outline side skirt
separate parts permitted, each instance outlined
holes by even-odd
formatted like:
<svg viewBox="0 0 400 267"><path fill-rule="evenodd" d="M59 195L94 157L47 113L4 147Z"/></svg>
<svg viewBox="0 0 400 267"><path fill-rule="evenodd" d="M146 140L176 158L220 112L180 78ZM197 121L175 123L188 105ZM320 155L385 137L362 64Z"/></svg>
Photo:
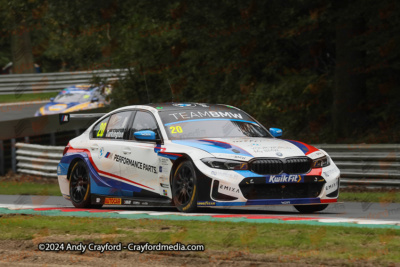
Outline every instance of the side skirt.
<svg viewBox="0 0 400 267"><path fill-rule="evenodd" d="M170 207L174 207L173 203L172 205L172 200L168 198L160 198L128 197L123 196L119 197L113 196L108 196L92 194L91 199L91 204L113 205L134 206L151 206Z"/></svg>

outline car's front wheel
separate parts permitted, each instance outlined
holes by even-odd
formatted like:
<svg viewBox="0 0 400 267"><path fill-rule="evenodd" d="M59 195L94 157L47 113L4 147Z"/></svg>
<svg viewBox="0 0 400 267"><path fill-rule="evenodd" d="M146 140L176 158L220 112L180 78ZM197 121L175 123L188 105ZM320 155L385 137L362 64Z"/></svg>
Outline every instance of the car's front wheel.
<svg viewBox="0 0 400 267"><path fill-rule="evenodd" d="M312 213L324 210L325 209L328 207L328 204L323 204L321 205L294 205L295 208L301 213Z"/></svg>
<svg viewBox="0 0 400 267"><path fill-rule="evenodd" d="M172 193L173 201L178 210L182 212L192 212L196 210L197 206L197 198L198 194L197 185L197 178L195 169L193 163L190 161L185 161L180 163L175 172L173 177L172 184Z"/></svg>
<svg viewBox="0 0 400 267"><path fill-rule="evenodd" d="M97 205L99 204L93 205L91 204L90 183L90 179L88 170L86 164L82 161L77 161L73 166L70 175L69 180L70 198L73 205L77 208L101 208L102 205Z"/></svg>

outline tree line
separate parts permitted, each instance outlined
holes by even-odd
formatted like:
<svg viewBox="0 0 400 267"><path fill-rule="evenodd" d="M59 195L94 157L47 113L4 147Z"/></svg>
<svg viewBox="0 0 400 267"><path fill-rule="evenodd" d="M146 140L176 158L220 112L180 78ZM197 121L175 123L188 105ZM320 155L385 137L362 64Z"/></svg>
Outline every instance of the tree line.
<svg viewBox="0 0 400 267"><path fill-rule="evenodd" d="M370 0L334 1L289 0L187 1L178 0L128 1L113 0L87 1L44 1L0 0L2 16L0 38L0 62L2 66L11 60L17 73L33 72L32 63L39 64L44 72L94 69L99 68L129 68L129 74L113 92L113 107L126 105L168 101L191 102L225 103L244 109L268 127L281 127L287 138L295 138L310 142L346 142L391 143L399 141L400 94L399 87L399 52L396 48L399 42L400 4L392 0L374 1Z"/></svg>

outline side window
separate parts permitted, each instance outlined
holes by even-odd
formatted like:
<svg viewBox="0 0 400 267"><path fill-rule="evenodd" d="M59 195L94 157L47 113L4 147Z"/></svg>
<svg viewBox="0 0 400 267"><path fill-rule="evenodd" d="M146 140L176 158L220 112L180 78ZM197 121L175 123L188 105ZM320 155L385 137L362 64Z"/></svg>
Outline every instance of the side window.
<svg viewBox="0 0 400 267"><path fill-rule="evenodd" d="M107 123L110 117L106 117L98 123L96 124L92 131L92 138L103 138L106 136L104 135L107 125Z"/></svg>
<svg viewBox="0 0 400 267"><path fill-rule="evenodd" d="M107 125L106 131L104 137L108 139L123 139L125 134L132 111L124 111L126 112L121 112L113 114L110 118Z"/></svg>
<svg viewBox="0 0 400 267"><path fill-rule="evenodd" d="M128 139L135 140L135 138L132 133L143 130L151 130L155 132L156 133L156 137L159 138L159 134L156 120L155 119L152 114L148 113L150 112L137 111L130 133L130 138Z"/></svg>

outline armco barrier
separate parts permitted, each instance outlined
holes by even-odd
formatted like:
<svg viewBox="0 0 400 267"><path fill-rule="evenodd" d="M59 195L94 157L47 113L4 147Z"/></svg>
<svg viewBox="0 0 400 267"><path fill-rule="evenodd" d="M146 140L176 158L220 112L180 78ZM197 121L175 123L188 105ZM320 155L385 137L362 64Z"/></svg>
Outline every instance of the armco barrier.
<svg viewBox="0 0 400 267"><path fill-rule="evenodd" d="M77 136L85 130L97 119L95 118L85 119L79 118L75 118L68 123L60 125L59 122L59 114L44 116L15 120L4 121L0 122L0 175L4 175L10 168L13 172L17 172L17 143L29 143L54 146L59 145L64 147L68 142L71 139ZM99 108L101 109L96 109L81 111L78 113L102 113L107 112L107 108ZM28 163L20 163L23 164L30 164Z"/></svg>
<svg viewBox="0 0 400 267"><path fill-rule="evenodd" d="M341 172L341 183L347 186L357 186L380 187L385 186L400 187L400 145L396 144L320 144L315 146L324 150L330 155L335 163L339 168Z"/></svg>
<svg viewBox="0 0 400 267"><path fill-rule="evenodd" d="M64 147L62 146L46 146L30 144L22 143L16 143L16 160L18 161L17 166L17 172L27 174L38 176L57 178L57 166L61 158Z"/></svg>
<svg viewBox="0 0 400 267"><path fill-rule="evenodd" d="M20 74L0 75L0 95L9 94L13 94L18 95L28 93L58 92L69 86L80 84L88 84L94 76L105 78L117 77L126 75L128 69L114 69L110 70L98 70L88 71L66 72L46 73L24 74Z"/></svg>
<svg viewBox="0 0 400 267"><path fill-rule="evenodd" d="M341 171L341 186L347 186L385 187L400 187L400 154L400 145L370 145L362 144L360 145L315 145L316 147L321 148L328 152ZM40 146L36 145L17 143L16 146L18 148L16 153L18 162L17 166L19 172L24 173L42 175L48 177L56 177L56 169L58 161L62 155L63 147Z"/></svg>

